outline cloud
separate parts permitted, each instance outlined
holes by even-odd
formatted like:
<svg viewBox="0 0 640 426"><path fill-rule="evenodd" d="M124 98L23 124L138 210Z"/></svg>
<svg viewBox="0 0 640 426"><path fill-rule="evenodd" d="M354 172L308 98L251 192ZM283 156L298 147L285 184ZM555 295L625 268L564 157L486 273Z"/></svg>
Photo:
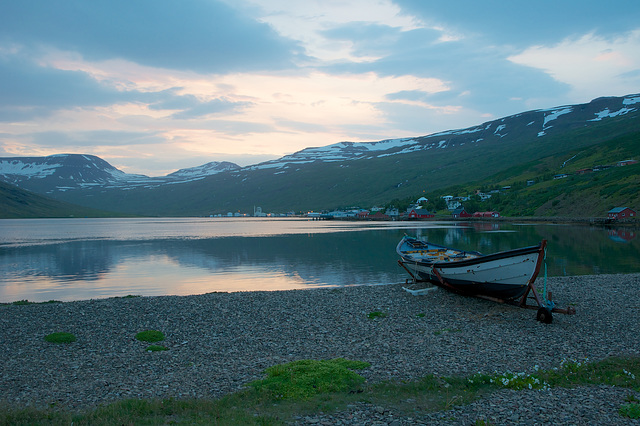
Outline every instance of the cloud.
<svg viewBox="0 0 640 426"><path fill-rule="evenodd" d="M106 105L132 98L131 96L119 91L112 87L99 83L85 73L81 72L59 70L40 66L34 62L19 55L0 55L0 108L4 113L0 115L0 120L11 120L13 117L4 115L18 108L18 113L23 118L30 116L42 116L48 114L49 108L68 108Z"/></svg>
<svg viewBox="0 0 640 426"><path fill-rule="evenodd" d="M141 145L163 142L164 138L154 133L142 132L99 130L92 131L70 132L41 132L23 135L22 137L31 138L32 142L43 147L49 148L70 145L78 147L103 146L118 146Z"/></svg>
<svg viewBox="0 0 640 426"><path fill-rule="evenodd" d="M270 24L279 34L288 39L296 40L300 45L304 46L306 54L321 61L348 60L353 61L368 60L353 50L353 38L346 40L336 37L340 31L345 31L346 27L351 26L353 30L358 25L371 29L376 28L384 28L406 30L413 29L423 25L412 16L403 13L402 9L390 0L353 0L346 2L329 2L322 0L309 0L297 2L293 2L286 0L244 0L243 3L257 7L260 11L260 20ZM354 27L353 21L360 23Z"/></svg>
<svg viewBox="0 0 640 426"><path fill-rule="evenodd" d="M235 112L250 105L250 102L241 102L233 101L223 98L218 98L206 101L201 100L193 95L175 95L175 89L158 94L167 98L157 102L151 102L148 107L151 110L180 110L170 116L175 119L190 119L199 118L213 114L228 113Z"/></svg>
<svg viewBox="0 0 640 426"><path fill-rule="evenodd" d="M508 57L512 62L544 71L555 80L571 87L573 97L585 101L604 95L628 95L630 86L640 87L640 81L638 74L640 67L640 28L622 35L612 38L607 38L591 33L578 37L567 38L557 44L549 46L538 45L530 47L518 54Z"/></svg>
<svg viewBox="0 0 640 426"><path fill-rule="evenodd" d="M518 49L523 49L534 44L550 44L574 34L583 34L595 31L602 35L612 35L632 30L638 27L638 14L640 10L640 3L631 1L610 3L602 1L568 1L546 0L529 1L475 0L459 0L452 2L426 2L422 0L393 0L406 14L410 14L428 26L441 29L444 34L454 35L456 40L473 39L484 45L508 45Z"/></svg>
<svg viewBox="0 0 640 426"><path fill-rule="evenodd" d="M86 60L95 61L120 58L141 64L170 69L186 69L206 73L217 73L238 70L271 70L291 67L296 60L304 58L298 45L276 34L270 26L243 15L224 3L204 0L173 1L169 0L108 0L45 2L34 0L0 2L0 42L20 44L34 49L40 46L51 46L61 50L80 53Z"/></svg>

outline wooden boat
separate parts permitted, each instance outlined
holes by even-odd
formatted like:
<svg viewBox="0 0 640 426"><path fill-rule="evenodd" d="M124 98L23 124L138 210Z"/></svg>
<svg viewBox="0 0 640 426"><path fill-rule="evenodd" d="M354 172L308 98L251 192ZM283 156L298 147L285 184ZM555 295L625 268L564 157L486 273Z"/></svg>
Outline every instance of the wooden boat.
<svg viewBox="0 0 640 426"><path fill-rule="evenodd" d="M544 255L546 244L544 240L539 245L485 255L478 252L457 250L406 236L398 244L396 251L401 257L401 264L409 273L415 281L427 281L459 293L477 296L485 296L505 300L509 300L521 297L526 293L529 286L537 277Z"/></svg>
<svg viewBox="0 0 640 426"><path fill-rule="evenodd" d="M562 309L556 308L551 300L551 294L546 292L546 272L545 276L545 288L541 298L533 285L538 275L546 254L546 240L542 240L538 245L485 255L475 251L465 251L453 249L410 237L405 236L397 246L396 250L401 258L398 262L411 276L414 282L426 281L454 292L517 305L524 308L538 309L537 318L540 322L552 323L552 312L575 314L575 308ZM530 293L535 301L535 305L526 304ZM417 290L406 290L415 295L421 294Z"/></svg>

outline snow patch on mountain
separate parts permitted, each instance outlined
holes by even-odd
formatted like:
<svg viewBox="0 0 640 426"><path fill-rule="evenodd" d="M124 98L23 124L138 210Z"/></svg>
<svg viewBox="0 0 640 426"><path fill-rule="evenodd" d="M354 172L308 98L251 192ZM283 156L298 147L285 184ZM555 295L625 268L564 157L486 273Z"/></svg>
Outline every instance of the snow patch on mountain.
<svg viewBox="0 0 640 426"><path fill-rule="evenodd" d="M631 112L637 111L637 108L629 107L625 106L616 111L612 112L608 107L594 114L597 116L589 121L600 121L605 118L611 118ZM625 105L633 105L640 102L640 96L631 96L623 99L622 104Z"/></svg>
<svg viewBox="0 0 640 426"><path fill-rule="evenodd" d="M61 164L53 163L37 163L27 162L17 159L0 159L0 175L7 176L11 175L24 176L30 178L42 178L54 174Z"/></svg>
<svg viewBox="0 0 640 426"><path fill-rule="evenodd" d="M573 108L571 107L567 107L563 108L551 110L552 112L549 114L545 115L543 125L543 130L546 130L548 128L547 125L550 122L557 119L562 115L567 114L573 112ZM545 111L549 111L549 110L542 110Z"/></svg>
<svg viewBox="0 0 640 426"><path fill-rule="evenodd" d="M631 105L636 103L640 103L640 95L630 95L632 96L625 97L625 98L622 103L625 105Z"/></svg>
<svg viewBox="0 0 640 426"><path fill-rule="evenodd" d="M228 162L210 162L200 166L189 168L181 169L166 176L168 177L185 179L184 178L190 179L197 178L201 179L208 176L227 171L236 170L240 168L238 165Z"/></svg>
<svg viewBox="0 0 640 426"><path fill-rule="evenodd" d="M254 170L274 168L281 168L291 164L304 164L311 163L315 161L330 162L344 161L368 158L373 158L377 152L387 151L417 144L413 138L398 138L372 142L342 142L322 147L317 147L307 148L289 155L280 158L244 168L243 170Z"/></svg>

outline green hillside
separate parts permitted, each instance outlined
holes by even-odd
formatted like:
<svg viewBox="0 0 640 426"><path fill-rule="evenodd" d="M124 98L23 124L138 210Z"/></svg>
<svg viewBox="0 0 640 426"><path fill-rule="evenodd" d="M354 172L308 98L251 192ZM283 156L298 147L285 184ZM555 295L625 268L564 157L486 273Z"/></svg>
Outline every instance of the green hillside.
<svg viewBox="0 0 640 426"><path fill-rule="evenodd" d="M489 200L482 202L475 198L465 204L466 210L497 210L504 216L552 216L575 217L604 217L610 208L626 206L640 212L640 163L616 167L619 161L630 159L640 160L640 132L635 132L622 136L613 138L598 145L565 152L509 168L486 179L429 193L428 198L435 200L443 195L466 196L477 191L488 193L494 190L500 190L499 194L493 194ZM578 172L585 169L592 169L596 166L604 166L601 171L592 171ZM567 174L566 178L553 178L560 174Z"/></svg>
<svg viewBox="0 0 640 426"><path fill-rule="evenodd" d="M575 125L568 130L541 138L531 131L525 136L514 134L508 142L499 138L479 144L467 143L448 149L419 150L410 153L340 162L321 162L293 165L287 168L250 170L218 174L195 182L132 190L100 189L75 190L57 194L58 199L90 207L133 214L159 216L196 216L232 212L252 213L254 206L260 206L266 212L303 212L313 210L328 210L342 207L384 205L392 201L413 198L461 185L465 190L470 186L508 184L513 182L547 178L557 172L561 163L578 154L567 166L578 168L593 162L606 163L640 155L637 145L617 139L627 137L632 141L640 131L640 114L636 113L586 125ZM544 195L555 201L556 195L549 189L530 200L531 194L527 193L520 205L508 211L521 214L551 214L570 199L559 197L554 209L536 210L544 204ZM520 128L526 127L527 116L522 116ZM611 203L619 199L609 197ZM527 189L533 191L541 187Z"/></svg>
<svg viewBox="0 0 640 426"><path fill-rule="evenodd" d="M0 182L0 219L13 218L55 218L78 217L97 217L116 216L116 214L104 212L59 201L44 197L8 184Z"/></svg>

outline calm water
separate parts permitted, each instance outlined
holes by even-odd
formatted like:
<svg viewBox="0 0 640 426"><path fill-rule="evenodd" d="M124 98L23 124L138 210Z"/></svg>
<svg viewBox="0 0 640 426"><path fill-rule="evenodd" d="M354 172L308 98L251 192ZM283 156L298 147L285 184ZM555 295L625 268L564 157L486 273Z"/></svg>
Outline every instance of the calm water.
<svg viewBox="0 0 640 426"><path fill-rule="evenodd" d="M488 253L535 244L544 238L549 241L547 267L549 276L640 272L640 248L636 230L592 227L581 225L552 225L427 222L369 222L313 221L302 219L218 218L214 219L168 218L164 219L66 219L0 220L0 302L61 300L65 301L131 295L185 295L221 291L277 290L352 285L385 284L404 282L408 274L396 264L395 246L404 234L417 235L441 244Z"/></svg>

